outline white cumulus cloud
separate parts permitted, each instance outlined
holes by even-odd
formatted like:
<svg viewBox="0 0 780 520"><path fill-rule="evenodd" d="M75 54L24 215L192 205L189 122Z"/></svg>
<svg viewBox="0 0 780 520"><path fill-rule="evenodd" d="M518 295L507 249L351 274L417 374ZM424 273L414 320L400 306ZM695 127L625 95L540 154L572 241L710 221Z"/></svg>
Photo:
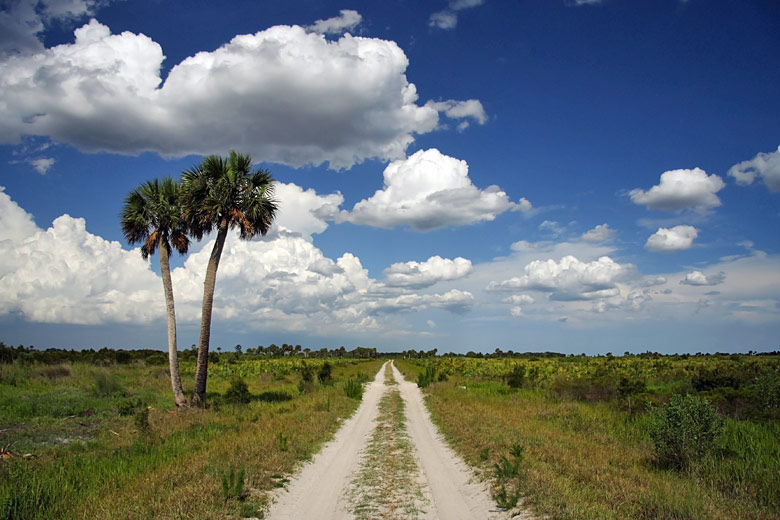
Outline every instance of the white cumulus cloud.
<svg viewBox="0 0 780 520"><path fill-rule="evenodd" d="M689 249L698 235L698 231L695 227L688 225L681 225L671 228L659 228L656 233L650 236L645 244L645 248L651 251L658 252L674 252Z"/></svg>
<svg viewBox="0 0 780 520"><path fill-rule="evenodd" d="M134 154L150 151L166 156L217 153L234 147L268 161L296 166L327 163L332 169L347 168L366 159L396 160L401 158L416 136L439 128L439 108L418 104L417 88L405 78L409 59L394 41L345 35L334 42L298 26L277 26L252 34L239 35L212 52L200 52L173 66L164 82L159 74L164 57L162 47L144 34L112 34L109 28L94 19L75 31L75 41L29 54L0 58L0 143L17 144L23 135L43 136L75 146L82 151ZM440 109L454 117L482 120L484 112L476 99L463 102L452 101Z"/></svg>
<svg viewBox="0 0 780 520"><path fill-rule="evenodd" d="M164 316L162 289L159 279L149 268L149 262L142 259L138 250L125 251L118 242L108 241L87 232L84 219L63 215L54 220L51 227L45 230L38 228L28 214L0 189L0 243L4 252L0 257L0 314L18 314L32 322L83 324L97 324L109 322L146 323Z"/></svg>
<svg viewBox="0 0 780 520"><path fill-rule="evenodd" d="M684 278L680 282L680 284L695 286L712 286L722 284L726 278L726 274L722 271L715 274L706 275L701 271L695 270L686 274Z"/></svg>
<svg viewBox="0 0 780 520"><path fill-rule="evenodd" d="M436 102L430 101L425 105L443 113L448 117L452 119L464 119L458 126L458 130L462 131L469 127L469 122L467 118L472 119L482 126L489 120L482 104L479 100L471 99L472 100L462 101L451 100Z"/></svg>
<svg viewBox="0 0 780 520"><path fill-rule="evenodd" d="M328 225L326 220L339 211L338 209L344 198L339 192L327 195L319 195L312 189L305 190L293 183L288 184L276 182L274 196L279 202L279 208L273 225L277 228L283 228L307 236L324 231Z"/></svg>
<svg viewBox="0 0 780 520"><path fill-rule="evenodd" d="M657 209L676 212L689 209L699 212L703 212L721 205L721 201L716 194L725 186L723 180L715 174L709 175L701 168L672 170L665 172L661 175L659 184L646 191L637 188L629 192L631 200L636 204L643 205L651 209Z"/></svg>
<svg viewBox="0 0 780 520"><path fill-rule="evenodd" d="M780 192L780 145L776 151L768 153L758 153L753 159L741 162L731 167L728 172L728 175L735 178L737 184L744 185L751 185L757 177L760 177L769 190L774 193Z"/></svg>
<svg viewBox="0 0 780 520"><path fill-rule="evenodd" d="M597 243L604 242L611 239L615 235L615 230L609 227L605 222L604 224L598 225L581 235L580 239L585 242L590 243Z"/></svg>
<svg viewBox="0 0 780 520"><path fill-rule="evenodd" d="M454 280L465 277L473 270L472 263L468 260L461 257L453 259L447 259L436 255L423 262L412 261L393 264L384 270L386 277L386 285L393 287L421 288L430 286L440 281Z"/></svg>
<svg viewBox="0 0 780 520"><path fill-rule="evenodd" d="M614 296L619 293L617 283L632 276L634 271L634 266L630 264L620 264L605 256L591 262L583 262L573 256L565 256L558 262L552 259L532 261L524 267L524 276L510 278L499 282L491 282L487 287L487 291L537 291L549 293L551 299L564 301L591 300Z"/></svg>
<svg viewBox="0 0 780 520"><path fill-rule="evenodd" d="M507 211L529 211L532 205L524 198L516 203L511 201L506 193L494 185L481 190L474 186L468 176L468 166L466 162L443 154L436 149L420 150L409 158L390 163L384 171L384 187L368 199L356 203L351 211L341 211L334 219L340 222L347 221L352 223L390 229L399 226L408 226L417 231L427 231L443 227L466 225L484 221L492 221L498 215Z"/></svg>

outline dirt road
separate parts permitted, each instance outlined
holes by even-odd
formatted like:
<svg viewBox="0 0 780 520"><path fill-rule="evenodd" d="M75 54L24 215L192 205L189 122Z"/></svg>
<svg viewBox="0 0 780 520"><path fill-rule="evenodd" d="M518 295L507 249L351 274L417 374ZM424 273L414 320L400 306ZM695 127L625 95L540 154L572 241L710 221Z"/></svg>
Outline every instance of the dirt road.
<svg viewBox="0 0 780 520"><path fill-rule="evenodd" d="M406 382L392 363L384 363L373 382L366 385L361 405L353 416L343 424L332 441L325 446L276 499L265 517L274 520L315 519L319 520L374 519L466 520L509 519L510 515L497 509L486 488L475 480L470 470L444 443L429 417L416 383Z"/></svg>

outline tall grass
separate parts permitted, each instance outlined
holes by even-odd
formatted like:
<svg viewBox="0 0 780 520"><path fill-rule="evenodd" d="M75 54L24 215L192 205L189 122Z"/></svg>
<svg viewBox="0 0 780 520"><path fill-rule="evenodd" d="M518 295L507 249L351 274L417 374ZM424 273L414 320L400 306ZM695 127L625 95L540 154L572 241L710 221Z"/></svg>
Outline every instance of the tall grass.
<svg viewBox="0 0 780 520"><path fill-rule="evenodd" d="M633 413L613 402L564 399L546 390L511 389L503 379L468 378L453 376L449 382L433 385L426 389L426 402L434 420L456 450L500 490L501 479L510 468L512 459L506 455L514 444L523 445L521 503L543 517L569 519L776 519L780 518L780 426L777 422L725 419L723 429L712 450L684 472L658 467L649 431L652 419L644 413ZM402 373L408 370L407 363L395 361Z"/></svg>
<svg viewBox="0 0 780 520"><path fill-rule="evenodd" d="M71 376L17 380L17 387L0 380L0 445L11 444L13 452L34 454L32 459L17 457L0 464L0 518L19 519L215 518L261 516L266 492L277 484L271 476L288 474L299 461L309 458L338 428L341 418L349 415L358 405L337 388L318 385L311 394L294 393L298 373L290 373L278 378L259 375L245 379L253 396L285 394L285 400L253 400L242 405L218 406L219 396L229 388L232 373L209 380L215 406L211 409L180 413L174 412L168 379L158 377L160 367L130 365L108 369L106 381L117 380L123 390L106 392L106 396L98 398L96 390L102 369L74 363ZM221 476L227 466L246 467L241 500L226 500L222 493ZM344 372L354 373L353 365L334 363L332 378L341 382ZM276 450L277 433L283 430L287 436L287 451ZM120 415L120 405L129 401L151 405L133 406L130 414ZM372 373L379 368L379 361L359 365L361 370ZM69 405L67 416L56 412L64 394ZM17 406L16 401L39 403L35 406ZM14 369L26 374L36 367ZM185 379L185 387L192 387L192 378ZM135 422L141 411L146 417ZM193 367L183 366L184 374Z"/></svg>

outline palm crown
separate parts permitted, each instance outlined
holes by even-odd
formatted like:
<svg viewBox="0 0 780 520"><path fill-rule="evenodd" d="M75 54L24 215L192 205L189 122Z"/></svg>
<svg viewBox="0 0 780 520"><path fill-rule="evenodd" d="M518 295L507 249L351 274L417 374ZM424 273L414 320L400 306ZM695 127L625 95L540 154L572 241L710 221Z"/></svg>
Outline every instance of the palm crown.
<svg viewBox="0 0 780 520"><path fill-rule="evenodd" d="M259 234L265 235L270 227L277 209L277 202L272 198L274 189L272 174L261 169L251 170L252 162L251 157L231 151L229 157L225 159L215 155L208 156L196 167L182 173L182 203L191 234L199 239L216 228L232 228L239 227L242 238L248 239Z"/></svg>
<svg viewBox="0 0 780 520"><path fill-rule="evenodd" d="M187 236L187 227L181 211L179 199L179 186L176 181L170 178L166 178L161 181L156 179L145 183L130 192L126 197L121 216L121 227L125 237L130 244L142 243L141 248L142 255L145 259L154 254L159 244L166 248L166 252L170 254L172 245L180 254L185 254L189 246L189 240Z"/></svg>

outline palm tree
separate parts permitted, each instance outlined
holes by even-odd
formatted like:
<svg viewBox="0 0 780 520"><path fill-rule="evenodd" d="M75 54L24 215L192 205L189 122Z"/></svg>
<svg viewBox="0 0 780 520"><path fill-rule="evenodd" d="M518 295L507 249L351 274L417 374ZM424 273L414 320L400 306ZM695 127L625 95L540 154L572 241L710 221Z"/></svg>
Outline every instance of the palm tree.
<svg viewBox="0 0 780 520"><path fill-rule="evenodd" d="M169 260L172 245L181 255L188 251L189 242L186 225L180 210L179 197L179 185L172 178L166 178L161 181L155 180L147 182L127 194L121 216L121 226L125 237L130 244L141 243L141 254L145 260L159 248L160 266L166 304L170 374L175 403L179 407L185 407L187 402L183 392L178 362L175 311Z"/></svg>
<svg viewBox="0 0 780 520"><path fill-rule="evenodd" d="M199 340L195 387L192 405L204 404L208 369L208 358L212 310L217 270L228 231L239 227L241 238L248 239L268 232L277 211L277 202L273 199L274 181L271 174L261 169L252 171L252 157L231 151L229 157L223 158L213 155L204 158L200 165L182 173L182 200L184 212L193 235L199 239L216 228L217 233L205 275L200 336Z"/></svg>

